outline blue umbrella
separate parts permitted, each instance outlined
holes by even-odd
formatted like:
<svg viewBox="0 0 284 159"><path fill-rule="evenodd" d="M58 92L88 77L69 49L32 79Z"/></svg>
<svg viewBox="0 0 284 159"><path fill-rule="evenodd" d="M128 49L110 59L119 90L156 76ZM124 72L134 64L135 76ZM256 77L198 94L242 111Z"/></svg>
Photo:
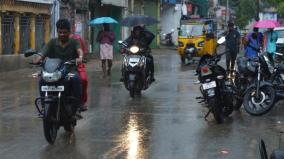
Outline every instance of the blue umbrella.
<svg viewBox="0 0 284 159"><path fill-rule="evenodd" d="M96 25L106 23L119 23L117 21L110 17L99 17L101 18L96 18L92 20L91 20L89 24L92 25Z"/></svg>

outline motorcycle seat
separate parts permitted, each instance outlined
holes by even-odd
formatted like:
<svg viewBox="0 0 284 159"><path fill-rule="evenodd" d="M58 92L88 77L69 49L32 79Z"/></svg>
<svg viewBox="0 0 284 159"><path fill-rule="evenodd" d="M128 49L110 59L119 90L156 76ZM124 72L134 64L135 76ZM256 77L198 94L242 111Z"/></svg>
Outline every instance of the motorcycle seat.
<svg viewBox="0 0 284 159"><path fill-rule="evenodd" d="M284 150L282 149L276 149L278 150L273 150L272 155L271 153L270 159L284 159Z"/></svg>

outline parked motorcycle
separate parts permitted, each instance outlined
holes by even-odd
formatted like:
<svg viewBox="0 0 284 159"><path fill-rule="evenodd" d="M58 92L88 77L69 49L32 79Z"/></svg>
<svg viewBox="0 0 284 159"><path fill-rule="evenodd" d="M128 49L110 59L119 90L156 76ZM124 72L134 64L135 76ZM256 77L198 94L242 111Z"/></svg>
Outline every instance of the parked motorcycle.
<svg viewBox="0 0 284 159"><path fill-rule="evenodd" d="M252 60L251 67L250 71L251 70L254 74L256 78L248 87L245 91L243 99L244 110L245 109L249 114L254 115L262 115L270 111L274 105L276 98L276 92L272 83L273 82L269 80L273 75L275 72L271 63L266 55L258 51L258 55L256 59Z"/></svg>
<svg viewBox="0 0 284 159"><path fill-rule="evenodd" d="M43 123L44 135L47 141L51 144L55 142L59 128L60 128L62 125L67 132L73 132L74 128L76 125L77 119L75 116L77 109L76 109L79 104L79 100L72 95L70 79L74 77L74 73L68 73L66 69L68 66L76 64L75 60L72 60L64 62L60 59L54 58L46 58L39 66L43 68L37 76L40 78L40 87L41 97L35 98L35 105L39 113L39 116L43 119ZM41 55L36 52L30 51L25 53L25 57L29 57L35 54Z"/></svg>
<svg viewBox="0 0 284 159"><path fill-rule="evenodd" d="M168 33L164 33L164 35L163 33L164 39L162 39L161 43L167 46L174 46L173 37L172 36L174 32L174 29L170 29L172 30Z"/></svg>
<svg viewBox="0 0 284 159"><path fill-rule="evenodd" d="M221 59L221 56L225 54L225 51L224 53L211 56L202 57L200 61L196 71L197 71L198 79L201 83L200 90L203 96L203 97L200 98L208 105L209 110L205 117L205 119L206 119L208 115L212 112L217 123L222 123L225 117L229 116L233 111L233 102L232 102L234 97L233 86L231 83L227 81L226 76L227 78L226 71L222 66L218 65L218 63ZM218 44L222 44L223 43L225 39L224 40L223 38L218 40Z"/></svg>
<svg viewBox="0 0 284 159"><path fill-rule="evenodd" d="M133 99L136 93L136 95L141 95L141 91L146 89L151 85L152 81L150 77L150 71L149 73L146 63L147 65L147 57L143 55L144 48L138 48L140 47L134 45L132 46L128 46L128 44L122 41L118 41L119 44L124 53L124 55L122 65L122 69L123 81L126 89L129 90L130 95Z"/></svg>

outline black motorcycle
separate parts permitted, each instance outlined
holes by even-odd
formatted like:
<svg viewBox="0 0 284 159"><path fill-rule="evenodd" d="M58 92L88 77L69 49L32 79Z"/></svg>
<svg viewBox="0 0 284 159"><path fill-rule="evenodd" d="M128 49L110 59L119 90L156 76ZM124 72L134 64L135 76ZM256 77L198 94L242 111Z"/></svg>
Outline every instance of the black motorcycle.
<svg viewBox="0 0 284 159"><path fill-rule="evenodd" d="M173 28L171 31L172 32L166 33L163 34L164 38L165 39L161 39L161 44L164 44L166 46L174 46L173 38L172 34L173 36L174 30Z"/></svg>
<svg viewBox="0 0 284 159"><path fill-rule="evenodd" d="M76 114L77 109L76 109L79 104L79 99L75 98L71 90L72 85L71 84L70 79L74 77L74 73L69 73L66 68L70 66L76 64L75 60L67 61L65 62L60 59L54 58L46 58L39 66L43 68L38 75L40 79L40 91L41 97L35 98L35 105L39 113L39 116L43 119L43 123L44 135L47 141L51 144L55 142L58 130L62 125L67 132L73 132L77 121ZM25 57L27 57L39 53L29 51L25 53Z"/></svg>
<svg viewBox="0 0 284 159"><path fill-rule="evenodd" d="M265 54L259 52L257 58L253 60L252 59L250 63L247 63L248 69L253 73L256 78L253 81L244 92L243 101L244 108L249 114L254 115L262 115L268 112L274 105L276 98L276 92L273 85L271 80L270 79L275 75L272 75L276 73L273 68L269 60Z"/></svg>
<svg viewBox="0 0 284 159"><path fill-rule="evenodd" d="M124 42L120 41L119 40L119 44L122 49L122 51L124 55L122 63L122 75L124 80L123 81L126 89L129 90L130 95L132 98L136 95L141 95L141 91L146 89L151 85L152 81L150 77L151 72L149 70L147 65L147 61L152 59L147 59L147 57L143 55L144 49L134 45L132 46L128 46L128 44Z"/></svg>
<svg viewBox="0 0 284 159"><path fill-rule="evenodd" d="M220 60L222 55L226 54L224 53L220 54L217 54L213 56L209 57L211 56L205 55L207 56L200 59L203 60L199 62L198 69L196 70L198 75L198 79L201 83L200 90L203 96L203 97L200 98L208 105L209 110L205 117L205 120L211 111L212 112L217 123L222 123L225 117L229 116L233 111L233 100L234 96L233 85L229 82L228 82L226 78L227 76L226 70L221 66L217 64Z"/></svg>

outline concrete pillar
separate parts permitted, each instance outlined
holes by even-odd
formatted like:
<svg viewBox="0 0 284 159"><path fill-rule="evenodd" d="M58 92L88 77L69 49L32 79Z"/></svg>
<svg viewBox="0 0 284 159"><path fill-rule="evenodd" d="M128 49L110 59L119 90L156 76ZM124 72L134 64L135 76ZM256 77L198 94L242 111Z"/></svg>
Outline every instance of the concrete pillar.
<svg viewBox="0 0 284 159"><path fill-rule="evenodd" d="M35 50L36 46L35 39L36 33L35 32L36 26L35 21L36 23L36 15L31 15L30 30L30 48Z"/></svg>
<svg viewBox="0 0 284 159"><path fill-rule="evenodd" d="M16 13L14 15L14 30L15 28L14 37L14 52L15 54L19 54L20 50L20 37L21 39L20 34L20 14Z"/></svg>
<svg viewBox="0 0 284 159"><path fill-rule="evenodd" d="M160 36L161 25L159 22L157 25L157 30L158 30L156 38L157 40L157 46L159 49L160 45L160 39L161 41L159 34ZM157 0L157 20L160 21L161 21L161 17L160 12L161 5L160 0Z"/></svg>
<svg viewBox="0 0 284 159"><path fill-rule="evenodd" d="M50 38L50 16L45 16L44 19L44 43L47 44Z"/></svg>
<svg viewBox="0 0 284 159"><path fill-rule="evenodd" d="M1 55L3 51L2 40L2 14L0 14L0 55Z"/></svg>

